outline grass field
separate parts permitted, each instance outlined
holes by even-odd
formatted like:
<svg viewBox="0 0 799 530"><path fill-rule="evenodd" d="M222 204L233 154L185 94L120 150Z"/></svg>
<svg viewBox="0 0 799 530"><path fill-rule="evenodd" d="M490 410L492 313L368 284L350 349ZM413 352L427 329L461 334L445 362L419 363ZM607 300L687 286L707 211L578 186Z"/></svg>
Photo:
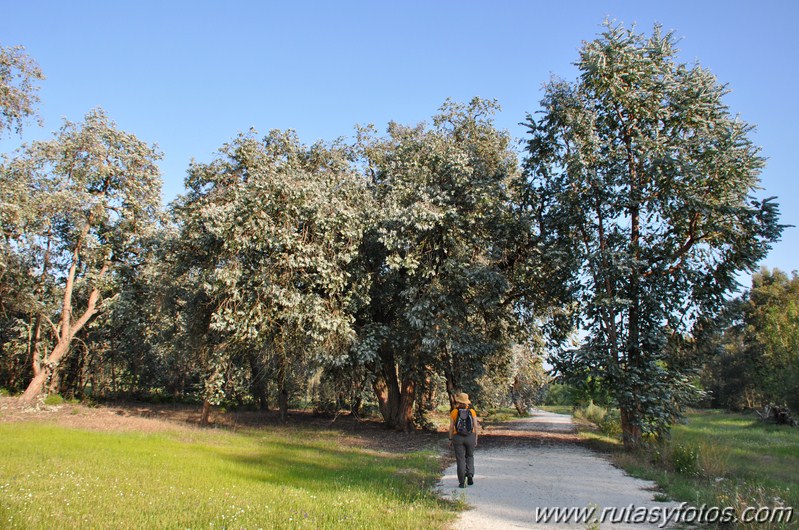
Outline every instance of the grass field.
<svg viewBox="0 0 799 530"><path fill-rule="evenodd" d="M46 423L25 421L0 424L0 528L440 528L455 517L458 508L441 500L431 491L440 474L439 453L429 450L402 452L362 448L350 441L342 444L341 433L300 427L268 427L234 432L218 429L178 429L159 432L106 432Z"/></svg>
<svg viewBox="0 0 799 530"><path fill-rule="evenodd" d="M686 423L673 428L670 441L633 455L620 452L620 443L594 433L584 434L595 446L598 441L614 453L617 463L632 474L656 481L669 497L699 507L703 506L732 507L739 516L748 508L773 507L794 508L791 523L760 523L742 527L763 528L799 528L799 428L764 424L756 420L753 416L714 410L692 411L687 416Z"/></svg>

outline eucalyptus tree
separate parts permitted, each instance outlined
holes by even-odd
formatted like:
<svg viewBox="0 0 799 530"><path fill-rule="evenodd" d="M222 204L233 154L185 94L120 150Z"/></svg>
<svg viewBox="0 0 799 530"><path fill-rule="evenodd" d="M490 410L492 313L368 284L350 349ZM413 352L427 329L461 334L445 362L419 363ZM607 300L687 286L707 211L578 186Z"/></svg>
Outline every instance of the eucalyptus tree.
<svg viewBox="0 0 799 530"><path fill-rule="evenodd" d="M21 134L23 123L28 119L36 115L35 107L39 100L36 91L38 90L37 81L44 79L44 75L36 62L26 54L23 46L5 47L0 44L0 138L6 130L12 130Z"/></svg>
<svg viewBox="0 0 799 530"><path fill-rule="evenodd" d="M564 256L571 256L572 283L588 336L583 348L562 355L559 366L564 370L589 368L593 375L609 386L620 406L625 447L639 446L643 434L666 431L691 391L688 376L693 363L679 346L721 308L726 295L736 288L736 273L753 269L781 233L775 201L754 199L764 161L749 137L752 127L731 114L723 99L728 90L705 68L678 63L674 36L655 27L651 37L609 23L600 37L583 45L576 64L581 74L575 82L553 80L545 88L540 119L530 118L525 169L544 229L561 240Z"/></svg>
<svg viewBox="0 0 799 530"><path fill-rule="evenodd" d="M188 194L175 206L182 228L183 260L198 264L185 269L198 288L195 295L201 301L202 313L191 319L202 321L206 369L205 390L206 405L219 402L232 376L253 365L250 377L258 379L264 369L275 377L281 416L286 417L289 389L297 369L310 362L335 364L343 361L354 338L353 313L365 293L349 270L361 243L363 227L362 214L370 201L363 181L352 168L349 150L339 145L304 147L293 133L273 131L261 141L245 134L221 149L219 157L208 164L192 164L187 180Z"/></svg>
<svg viewBox="0 0 799 530"><path fill-rule="evenodd" d="M128 133L117 129L102 110L90 111L81 124L66 122L53 140L33 143L25 147L4 165L0 174L0 188L15 190L14 202L3 204L3 216L15 250L29 260L30 273L36 280L34 318L27 330L32 377L22 399L31 400L39 396L48 380L57 379L60 362L69 354L75 335L106 307L115 290L115 272L120 264L135 260L141 239L152 231L159 217L161 180L157 162L161 156L157 150ZM48 291L56 296L56 300L47 300Z"/></svg>
<svg viewBox="0 0 799 530"><path fill-rule="evenodd" d="M489 363L510 362L510 349L526 318L528 322L550 308L545 298L531 297L536 282L528 281L533 270L541 271L544 263L534 259L538 248L529 213L522 205L524 186L508 133L495 129L492 119L497 103L476 98L466 105L447 102L433 121L433 127L390 124L386 137L362 134L361 145L376 204L362 252L364 269L371 278L371 302L360 315L358 353L362 362L372 368L374 390L386 425L402 430L412 429L414 401L434 373L444 376L450 396L460 388L473 393L478 390L476 381Z"/></svg>
<svg viewBox="0 0 799 530"><path fill-rule="evenodd" d="M26 350L25 340L20 341L19 327L24 326L27 310L33 303L28 294L34 290L34 281L27 272L29 268L27 258L15 252L12 242L15 236L14 226L17 215L15 208L20 193L25 192L16 182L6 182L0 192L0 286L0 384L15 389L22 385L27 373L27 364L22 353ZM35 116L38 99L36 82L45 78L36 62L26 54L22 46L8 47L0 46L0 139L9 131L20 133L26 120Z"/></svg>
<svg viewBox="0 0 799 530"><path fill-rule="evenodd" d="M108 300L104 311L92 320L78 335L79 343L73 348L77 355L71 355L62 372L60 394L83 397L86 388L90 388L93 396L106 395L143 397L164 390L175 374L168 370L173 352L170 348L173 323L164 314L163 307L170 292L171 278L165 277L172 269L168 265L164 245L171 233L168 227L159 222L159 228L141 240L135 257L119 264L114 272L115 290L113 300Z"/></svg>

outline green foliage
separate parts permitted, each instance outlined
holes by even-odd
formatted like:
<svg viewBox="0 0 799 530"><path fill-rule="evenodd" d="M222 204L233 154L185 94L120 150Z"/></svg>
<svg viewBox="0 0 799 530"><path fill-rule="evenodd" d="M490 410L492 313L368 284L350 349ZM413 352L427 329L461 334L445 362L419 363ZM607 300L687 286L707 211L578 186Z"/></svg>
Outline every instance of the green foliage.
<svg viewBox="0 0 799 530"><path fill-rule="evenodd" d="M548 406L560 406L573 407L577 405L572 387L571 386L559 383L554 383L548 386L544 404Z"/></svg>
<svg viewBox="0 0 799 530"><path fill-rule="evenodd" d="M729 407L735 410L762 407L770 403L776 405L787 405L795 411L799 411L799 278L794 272L790 278L780 270L762 270L752 276L752 284L749 290L730 304L729 317L732 321L718 340L723 346L709 362L703 378L712 391L715 405Z"/></svg>
<svg viewBox="0 0 799 530"><path fill-rule="evenodd" d="M698 475L700 471L699 464L699 452L697 448L689 445L677 444L671 446L670 457L670 464L676 472L691 476Z"/></svg>
<svg viewBox="0 0 799 530"><path fill-rule="evenodd" d="M406 429L459 389L492 406L515 405L520 414L539 402L549 386L551 402L620 408L626 441L633 445L646 437L663 438L670 425L699 393L695 368L719 340L713 330L738 272L752 269L782 232L775 202L753 198L764 161L750 140L751 126L733 117L723 101L727 88L704 68L678 63L674 36L655 28L650 37L609 23L603 34L580 49L578 81L552 81L545 89L540 118L529 117L530 136L522 169L509 134L494 127L497 102L476 98L465 104L447 101L427 125L390 124L384 136L362 128L355 143L303 145L293 132L245 133L222 147L214 161L189 167L186 194L171 205L169 222L161 215L157 149L116 128L101 109L88 113L81 124L67 122L51 142L34 142L0 164L0 385L18 393L35 377L66 397L114 395L200 397L211 404L278 404L284 413L292 397L316 396L320 410L358 409L370 388L388 425ZM773 401L799 407L798 280L777 272L758 274L703 381L720 401L737 406ZM17 131L35 113L38 66L19 48L0 48L0 132ZM560 349L551 361L564 387L551 387L539 358L545 348ZM561 348L577 324L589 334L579 347ZM514 345L530 343L536 355L521 354ZM615 434L616 418L599 426Z"/></svg>
<svg viewBox="0 0 799 530"><path fill-rule="evenodd" d="M38 87L34 83L45 78L35 61L26 54L23 46L5 47L0 44L0 137L2 137L6 130L12 130L19 134L22 130L22 126L25 120L35 115L35 105L40 101L36 93Z"/></svg>
<svg viewBox="0 0 799 530"><path fill-rule="evenodd" d="M532 343L527 345L516 345L512 347L511 359L504 369L498 369L489 365L486 373L477 380L480 390L480 403L483 407L498 408L514 406L519 416L526 416L530 409L543 403L550 383L550 378L543 365L542 351L537 351Z"/></svg>
<svg viewBox="0 0 799 530"><path fill-rule="evenodd" d="M363 181L351 170L349 151L341 146L302 146L294 134L274 131L261 141L245 134L221 149L219 158L209 164L193 164L186 181L190 192L173 206L181 227L176 245L181 296L204 301L200 307L176 308L187 319L186 342L197 341L205 371L203 396L215 405L231 394L248 393L248 387L270 373L277 381L281 410L285 413L290 388L310 363L343 364L355 336L353 312L363 303L366 294L361 277L350 273L362 239L364 213L370 206Z"/></svg>
<svg viewBox="0 0 799 530"><path fill-rule="evenodd" d="M59 394L50 394L45 398L44 403L46 405L50 405L50 406L63 404L65 401L63 397Z"/></svg>
<svg viewBox="0 0 799 530"><path fill-rule="evenodd" d="M622 433L619 412L615 409L607 409L590 401L587 405L574 410L574 416L588 421L596 425L601 433L606 436L613 439L619 439Z"/></svg>
<svg viewBox="0 0 799 530"><path fill-rule="evenodd" d="M53 140L31 143L0 167L0 217L4 237L4 253L9 262L24 264L30 272L28 281L22 282L28 307L15 315L17 336L9 341L11 353L19 355L24 344L24 355L35 376L25 395L29 399L33 398L49 378L51 386L57 386L61 362L66 359L75 336L111 304L118 288L120 266L136 267L144 239L153 235L159 218L161 179L156 163L161 154L131 134L119 130L101 109L88 112L81 124L66 122Z"/></svg>
<svg viewBox="0 0 799 530"><path fill-rule="evenodd" d="M662 435L696 392L691 382L697 362L694 338L721 309L739 271L752 270L781 233L777 205L770 199L761 201L753 197L764 162L749 137L752 128L730 113L723 100L726 90L707 69L678 63L674 36L655 28L650 37L609 23L600 37L583 45L577 65L581 76L573 83L557 80L546 85L541 118L528 117L529 133L525 171L531 185L531 200L541 222L541 233L550 238L570 275L568 282L588 337L580 348L565 351L552 361L557 371L573 382L590 378L601 381L621 408L626 445L636 447L647 433Z"/></svg>
<svg viewBox="0 0 799 530"><path fill-rule="evenodd" d="M537 276L550 272L542 259L531 226L532 214L524 208L524 184L508 134L495 128L492 117L497 103L476 98L466 105L447 102L433 119L433 127L390 124L386 138L375 137L371 131L362 131L359 144L377 208L366 232L363 265L372 286L369 305L358 315L362 331L356 351L363 361L373 366L378 397L388 424L408 428L408 407L433 373L443 375L449 394L461 389L477 396L477 379L484 373L510 375L511 345L528 339L530 333L524 326L548 319L552 299L539 293Z"/></svg>
<svg viewBox="0 0 799 530"><path fill-rule="evenodd" d="M586 406L575 411L575 416L589 421L598 425L603 421L607 415L607 409L590 402Z"/></svg>

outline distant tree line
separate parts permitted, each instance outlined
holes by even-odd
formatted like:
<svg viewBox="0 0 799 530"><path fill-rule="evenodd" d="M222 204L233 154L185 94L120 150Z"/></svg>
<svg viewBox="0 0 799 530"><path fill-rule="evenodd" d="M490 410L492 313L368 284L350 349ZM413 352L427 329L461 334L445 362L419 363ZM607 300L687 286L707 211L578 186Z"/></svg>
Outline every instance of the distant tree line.
<svg viewBox="0 0 799 530"><path fill-rule="evenodd" d="M213 161L189 167L185 193L163 209L157 149L118 129L100 108L78 123L67 122L51 141L31 143L3 157L0 174L0 386L31 401L49 392L78 397L159 397L201 400L204 420L212 406L229 402L277 409L284 419L292 403L307 398L320 410L359 409L372 401L387 426L406 431L424 423L426 412L464 390L487 403L514 404L521 413L539 398L548 381L542 361L546 356L560 380L600 385L621 411L625 445L635 447L646 433L665 431L696 393L700 367L719 400L737 394L770 399L796 383L796 344L779 342L796 319L789 310L753 309L752 303L789 304L793 287L751 290L733 318L726 302L739 271L753 271L782 231L775 202L753 198L763 161L749 139L750 127L731 115L722 100L726 88L704 69L676 62L673 36L656 27L651 37L609 24L603 34L580 50L578 81L551 81L545 88L541 114L528 116L529 133L521 161L509 134L494 127L495 102L476 98L467 104L447 101L428 124L360 128L352 142L303 144L292 131L246 132L222 147ZM21 132L24 121L35 117L37 66L20 48L0 48L1 132ZM764 358L794 370L793 379L772 374L767 385L735 384L714 363L725 354L762 373Z"/></svg>
<svg viewBox="0 0 799 530"><path fill-rule="evenodd" d="M799 278L795 270L790 276L779 270L763 269L753 275L751 288L731 302L724 315L727 320L709 343L715 350L704 367L701 380L703 388L709 391L708 400L712 406L738 410L757 409L767 405L790 408L794 413L799 410Z"/></svg>

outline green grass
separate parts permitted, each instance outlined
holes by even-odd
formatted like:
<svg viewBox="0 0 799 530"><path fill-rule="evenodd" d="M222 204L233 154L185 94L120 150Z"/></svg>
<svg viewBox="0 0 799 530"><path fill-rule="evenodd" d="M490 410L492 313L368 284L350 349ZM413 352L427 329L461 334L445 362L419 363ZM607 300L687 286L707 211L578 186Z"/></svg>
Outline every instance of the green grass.
<svg viewBox="0 0 799 530"><path fill-rule="evenodd" d="M580 433L589 444L613 453L617 463L631 474L656 481L670 498L697 506L703 505L734 508L739 515L746 507L783 506L795 508L791 524L760 524L748 526L752 528L799 528L799 428L764 424L749 416L719 411L695 411L688 414L686 424L673 427L670 441L666 444L656 445L637 454L624 453L617 438L605 436L593 430Z"/></svg>
<svg viewBox="0 0 799 530"><path fill-rule="evenodd" d="M478 412L483 421L489 423L501 423L521 418L520 417L517 410L511 407L506 408L486 409L486 410Z"/></svg>
<svg viewBox="0 0 799 530"><path fill-rule="evenodd" d="M672 444L697 450L697 476L689 483L696 485L695 497L703 502L713 502L742 509L747 506L769 506L782 505L795 507L794 523L799 526L799 429L790 427L764 424L749 416L718 411L703 411L690 414L686 425L675 426L672 436ZM680 480L675 484L684 491L689 487ZM687 500L684 493L681 500Z"/></svg>
<svg viewBox="0 0 799 530"><path fill-rule="evenodd" d="M537 407L541 409L549 412L561 414L572 415L574 408L569 405L544 405L544 406Z"/></svg>
<svg viewBox="0 0 799 530"><path fill-rule="evenodd" d="M438 498L431 489L439 477L438 455L431 450L399 454L366 450L338 443L338 433L293 427L235 432L216 430L180 430L150 434L125 432L97 432L36 423L0 423L0 528L422 528L441 527L454 518L456 507Z"/></svg>

